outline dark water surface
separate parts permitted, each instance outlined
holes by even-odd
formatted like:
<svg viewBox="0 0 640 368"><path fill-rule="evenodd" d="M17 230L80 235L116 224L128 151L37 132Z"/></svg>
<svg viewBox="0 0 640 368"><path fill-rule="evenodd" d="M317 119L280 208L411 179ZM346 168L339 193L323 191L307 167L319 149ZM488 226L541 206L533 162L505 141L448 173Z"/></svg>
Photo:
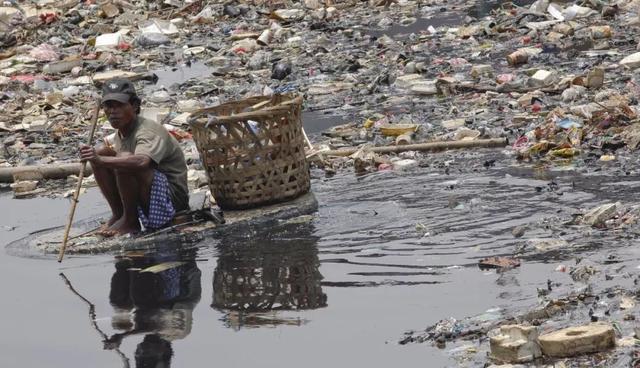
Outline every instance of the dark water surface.
<svg viewBox="0 0 640 368"><path fill-rule="evenodd" d="M373 174L358 178L347 172L330 179L315 179L312 186L321 207L312 220L196 244L193 250L172 251L172 244L161 244L158 253L117 259L110 255L70 256L60 265L50 256L33 259L0 254L0 278L3 290L0 347L0 367L65 367L74 366L115 367L153 362L170 360L173 367L216 365L228 367L360 366L379 367L419 365L433 367L456 366L449 349L439 350L427 344L397 345L404 331L423 328L444 318L478 315L492 308L516 309L537 304L536 287L545 286L547 278L566 277L553 272L558 263L567 261L571 255L525 258L521 267L503 274L477 269L478 258L511 253L527 239L556 237L544 227L535 227L519 240L510 235L513 226L536 223L545 218L568 217L572 211L613 199L638 202L633 190L640 182L637 177L582 176L570 172L514 169L493 150L485 154L466 154L446 173L444 168L420 168L413 172ZM0 244L6 244L41 228L64 225L69 207L68 200L48 199L13 200L8 192L0 196ZM106 210L95 188L82 197L76 219L92 217ZM142 273L138 270L166 261L182 261L178 267L156 273ZM481 164L490 157L498 158L497 166L486 169ZM434 154L431 163L441 162L451 156ZM547 191L552 178L559 189ZM89 302L94 306L95 319L90 316ZM628 258L635 263L638 255Z"/></svg>
<svg viewBox="0 0 640 368"><path fill-rule="evenodd" d="M180 66L153 71L158 77L157 82L153 84L153 88L161 88L159 87L169 88L177 84L181 84L190 79L196 79L200 80L211 76L213 69L202 62L197 61L188 66Z"/></svg>

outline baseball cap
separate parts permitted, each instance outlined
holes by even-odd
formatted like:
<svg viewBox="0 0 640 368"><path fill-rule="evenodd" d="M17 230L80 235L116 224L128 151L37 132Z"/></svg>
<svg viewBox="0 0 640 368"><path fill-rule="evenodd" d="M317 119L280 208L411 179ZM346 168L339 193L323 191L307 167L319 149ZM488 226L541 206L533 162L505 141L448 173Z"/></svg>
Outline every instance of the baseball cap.
<svg viewBox="0 0 640 368"><path fill-rule="evenodd" d="M106 81L103 85L102 90L103 96L102 94L101 104L107 101L114 100L123 103L128 103L131 97L137 96L136 91L133 85L129 80L125 79L113 79Z"/></svg>

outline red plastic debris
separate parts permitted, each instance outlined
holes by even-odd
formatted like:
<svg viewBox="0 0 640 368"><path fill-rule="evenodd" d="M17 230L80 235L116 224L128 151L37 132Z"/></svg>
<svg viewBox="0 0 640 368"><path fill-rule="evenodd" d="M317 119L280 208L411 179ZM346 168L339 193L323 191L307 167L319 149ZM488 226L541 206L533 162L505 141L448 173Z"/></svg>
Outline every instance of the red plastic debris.
<svg viewBox="0 0 640 368"><path fill-rule="evenodd" d="M377 171L386 171L391 170L393 169L393 165L385 163L381 163L383 164L378 165L377 169L379 170Z"/></svg>
<svg viewBox="0 0 640 368"><path fill-rule="evenodd" d="M542 105L535 103L537 104L533 104L531 107L532 112L536 113L541 111L542 109Z"/></svg>
<svg viewBox="0 0 640 368"><path fill-rule="evenodd" d="M41 80L45 79L44 77L39 75L24 74L22 75L15 75L10 77L11 81L16 81L27 84L33 83L36 80Z"/></svg>
<svg viewBox="0 0 640 368"><path fill-rule="evenodd" d="M39 17L42 23L46 24L50 24L57 21L59 19L58 18L57 14L53 13L43 13L39 15Z"/></svg>
<svg viewBox="0 0 640 368"><path fill-rule="evenodd" d="M496 81L498 84L502 84L510 82L514 80L515 79L515 75L513 74L501 74L497 76Z"/></svg>
<svg viewBox="0 0 640 368"><path fill-rule="evenodd" d="M96 53L89 53L83 56L84 61L85 60L95 60L100 56Z"/></svg>
<svg viewBox="0 0 640 368"><path fill-rule="evenodd" d="M126 51L131 49L131 44L127 43L127 42L122 41L117 45L117 49L121 50Z"/></svg>
<svg viewBox="0 0 640 368"><path fill-rule="evenodd" d="M192 139L192 135L188 132L181 130L176 129L174 130L170 130L169 133L173 136L179 141L184 141L182 140L188 139L186 140Z"/></svg>
<svg viewBox="0 0 640 368"><path fill-rule="evenodd" d="M513 149L518 150L526 147L529 141L528 137L524 136L521 136L521 137L517 139L515 143L513 145Z"/></svg>

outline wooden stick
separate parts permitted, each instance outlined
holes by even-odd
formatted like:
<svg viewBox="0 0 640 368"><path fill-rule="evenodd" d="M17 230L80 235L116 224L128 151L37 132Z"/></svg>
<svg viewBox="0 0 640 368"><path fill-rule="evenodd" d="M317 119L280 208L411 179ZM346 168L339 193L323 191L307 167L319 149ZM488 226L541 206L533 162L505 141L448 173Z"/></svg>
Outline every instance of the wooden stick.
<svg viewBox="0 0 640 368"><path fill-rule="evenodd" d="M72 205L64 235L62 246L61 245L58 258L58 262L62 261L68 241L69 233L73 220L75 214L75 210L77 205L85 170L87 163L85 160L82 164L78 178L78 181L72 204ZM100 102L98 101L96 106L92 117L91 128L88 140L88 145L92 145L97 123L98 118L101 106Z"/></svg>
<svg viewBox="0 0 640 368"><path fill-rule="evenodd" d="M424 143L395 146L371 147L368 151L376 153L396 153L408 151L424 151L450 149L484 147L503 147L508 144L508 140L505 138L494 138L496 139L473 140L441 141L437 141ZM318 154L329 156L349 156L357 152L359 148L347 148L349 149L344 149L324 151L319 151Z"/></svg>
<svg viewBox="0 0 640 368"><path fill-rule="evenodd" d="M313 150L314 148L313 144L312 144L307 135L303 127L301 127L301 129L304 139L310 150Z"/></svg>

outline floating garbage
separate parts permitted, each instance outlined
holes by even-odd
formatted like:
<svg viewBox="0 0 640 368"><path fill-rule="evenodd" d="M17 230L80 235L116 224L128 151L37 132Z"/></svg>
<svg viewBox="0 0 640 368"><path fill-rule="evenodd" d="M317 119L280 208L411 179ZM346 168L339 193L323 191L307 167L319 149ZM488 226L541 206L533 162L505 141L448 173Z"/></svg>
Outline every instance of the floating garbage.
<svg viewBox="0 0 640 368"><path fill-rule="evenodd" d="M613 327L607 324L590 324L583 326L571 327L546 334L541 335L538 340L543 353L547 356L554 357L569 357L581 354L604 351L615 346L615 333Z"/></svg>

